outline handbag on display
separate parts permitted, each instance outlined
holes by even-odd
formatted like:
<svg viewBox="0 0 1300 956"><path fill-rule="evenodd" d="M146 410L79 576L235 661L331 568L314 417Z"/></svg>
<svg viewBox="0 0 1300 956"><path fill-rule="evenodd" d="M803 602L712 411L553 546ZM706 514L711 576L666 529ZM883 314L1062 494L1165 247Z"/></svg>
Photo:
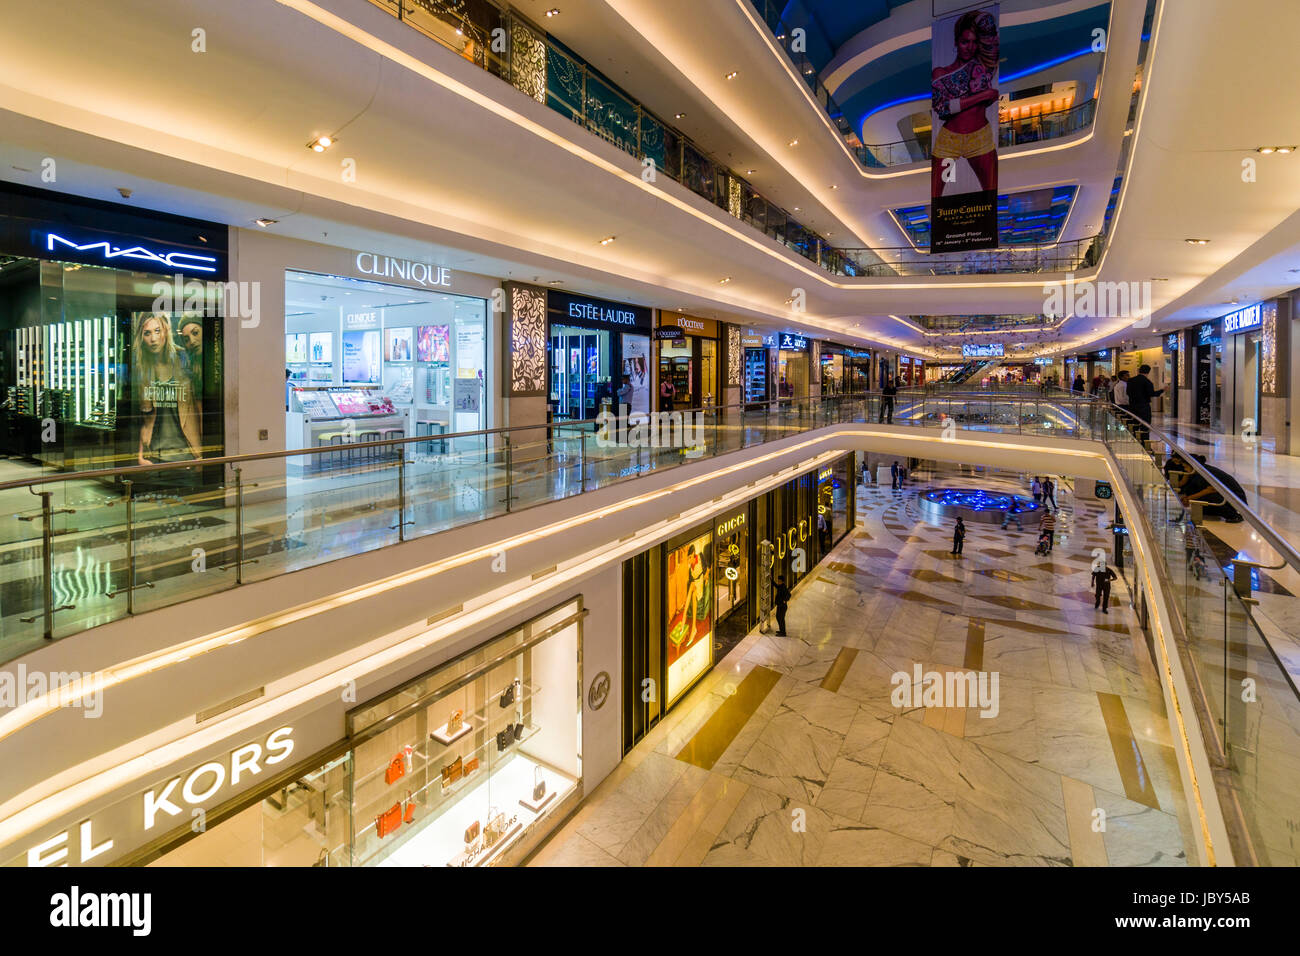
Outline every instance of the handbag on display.
<svg viewBox="0 0 1300 956"><path fill-rule="evenodd" d="M476 757L464 762L462 774L463 776L467 776L478 769L479 765L479 759Z"/></svg>
<svg viewBox="0 0 1300 956"><path fill-rule="evenodd" d="M385 772L385 782L390 785L405 775L406 771L405 761L403 755L399 753L392 759Z"/></svg>
<svg viewBox="0 0 1300 956"><path fill-rule="evenodd" d="M403 818L402 805L399 801L388 810L377 817L377 833L380 838L385 837L399 828Z"/></svg>
<svg viewBox="0 0 1300 956"><path fill-rule="evenodd" d="M524 723L516 723L513 728L513 740L516 741L521 740L524 733Z"/></svg>
<svg viewBox="0 0 1300 956"><path fill-rule="evenodd" d="M512 681L505 689L502 693L499 702L499 706L504 709L512 704L515 699L515 682Z"/></svg>
<svg viewBox="0 0 1300 956"><path fill-rule="evenodd" d="M503 813L494 813L495 808L489 808L488 815L488 821L484 829L485 844L490 847L500 840L504 834L505 826L505 817Z"/></svg>
<svg viewBox="0 0 1300 956"><path fill-rule="evenodd" d="M513 739L513 733L512 729L508 728L497 733L496 737L498 752L503 752Z"/></svg>
<svg viewBox="0 0 1300 956"><path fill-rule="evenodd" d="M459 731L463 722L463 714L462 710L458 709L452 712L448 719L446 726L446 731L448 735L453 734Z"/></svg>
<svg viewBox="0 0 1300 956"><path fill-rule="evenodd" d="M466 828L464 835L464 842L468 844L472 843L480 835L480 823L476 819L470 826Z"/></svg>
<svg viewBox="0 0 1300 956"><path fill-rule="evenodd" d="M463 768L462 757L458 756L454 762L445 766L441 769L443 786L445 787L459 780L463 775Z"/></svg>
<svg viewBox="0 0 1300 956"><path fill-rule="evenodd" d="M408 791L405 812L404 821L408 824L414 822L415 804L410 791Z"/></svg>
<svg viewBox="0 0 1300 956"><path fill-rule="evenodd" d="M534 776L533 801L538 802L545 796L546 790L546 784L541 775L541 768L536 766Z"/></svg>

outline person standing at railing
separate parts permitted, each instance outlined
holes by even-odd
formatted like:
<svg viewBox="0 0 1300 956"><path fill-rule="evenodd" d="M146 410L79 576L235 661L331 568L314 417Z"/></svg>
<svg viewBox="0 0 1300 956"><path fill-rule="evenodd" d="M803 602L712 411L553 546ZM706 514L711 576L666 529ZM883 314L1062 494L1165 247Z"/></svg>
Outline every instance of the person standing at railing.
<svg viewBox="0 0 1300 956"><path fill-rule="evenodd" d="M1128 384L1127 393L1130 413L1140 419L1142 423L1135 425L1135 434L1139 441L1145 442L1149 434L1149 429L1145 426L1150 424L1153 398L1162 394L1164 389L1156 389L1147 376L1151 369L1150 365L1144 364L1139 367L1138 375L1132 378Z"/></svg>
<svg viewBox="0 0 1300 956"><path fill-rule="evenodd" d="M898 389L896 379L891 376L886 378L882 391L880 414L879 422L892 424L896 396Z"/></svg>
<svg viewBox="0 0 1300 956"><path fill-rule="evenodd" d="M1122 369L1112 389L1112 402L1123 411L1129 411L1128 385L1130 372ZM1129 419L1125 416L1121 420L1127 425Z"/></svg>
<svg viewBox="0 0 1300 956"><path fill-rule="evenodd" d="M1072 391L1078 394L1084 394L1086 385L1084 377L1080 374L1077 373L1072 385Z"/></svg>
<svg viewBox="0 0 1300 956"><path fill-rule="evenodd" d="M1187 506L1190 501L1200 501L1206 505L1203 510L1204 514L1221 518L1230 523L1238 523L1244 520L1242 516L1215 487L1198 474L1193 473L1183 485L1180 496L1183 504ZM1204 455L1194 453L1192 457L1242 501L1247 502L1246 493L1240 484L1231 475L1208 463Z"/></svg>

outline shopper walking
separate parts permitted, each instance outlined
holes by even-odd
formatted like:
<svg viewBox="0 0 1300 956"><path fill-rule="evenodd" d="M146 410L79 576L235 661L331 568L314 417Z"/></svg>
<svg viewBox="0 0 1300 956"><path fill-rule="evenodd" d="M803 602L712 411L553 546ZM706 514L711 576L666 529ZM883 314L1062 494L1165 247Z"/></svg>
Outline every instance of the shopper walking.
<svg viewBox="0 0 1300 956"><path fill-rule="evenodd" d="M1040 522L1040 535L1045 538L1049 554L1054 548L1054 538L1056 527L1056 518L1055 513L1049 510L1045 510Z"/></svg>
<svg viewBox="0 0 1300 956"><path fill-rule="evenodd" d="M958 516L954 530L952 556L962 556L962 552L966 533L966 528L962 518Z"/></svg>
<svg viewBox="0 0 1300 956"><path fill-rule="evenodd" d="M1055 511L1059 511L1059 507L1055 498L1055 494L1056 486L1050 475L1044 479L1042 486L1043 498L1045 506L1050 503L1051 510Z"/></svg>
<svg viewBox="0 0 1300 956"><path fill-rule="evenodd" d="M1031 494L1036 504L1042 505L1043 491L1042 484L1036 475L1031 484Z"/></svg>
<svg viewBox="0 0 1300 956"><path fill-rule="evenodd" d="M892 424L896 396L898 391L896 380L893 376L887 376L882 391L880 417L879 422Z"/></svg>
<svg viewBox="0 0 1300 956"><path fill-rule="evenodd" d="M1094 609L1101 609L1103 613L1108 614L1108 608L1111 590L1111 582L1118 578L1113 569L1103 564L1099 569L1093 569L1092 578L1095 594Z"/></svg>
<svg viewBox="0 0 1300 956"><path fill-rule="evenodd" d="M783 575L778 574L774 581L773 596L777 626L777 636L786 636L786 614L791 593L785 583Z"/></svg>

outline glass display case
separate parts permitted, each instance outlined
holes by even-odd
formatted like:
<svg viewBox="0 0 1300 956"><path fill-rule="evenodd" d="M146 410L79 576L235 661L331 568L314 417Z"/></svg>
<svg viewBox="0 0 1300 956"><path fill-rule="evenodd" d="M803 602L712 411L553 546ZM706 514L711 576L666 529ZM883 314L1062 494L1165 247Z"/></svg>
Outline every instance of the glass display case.
<svg viewBox="0 0 1300 956"><path fill-rule="evenodd" d="M483 866L518 862L581 797L581 620L585 614L577 598L353 711L348 719L354 754L350 784L351 864L395 866Z"/></svg>

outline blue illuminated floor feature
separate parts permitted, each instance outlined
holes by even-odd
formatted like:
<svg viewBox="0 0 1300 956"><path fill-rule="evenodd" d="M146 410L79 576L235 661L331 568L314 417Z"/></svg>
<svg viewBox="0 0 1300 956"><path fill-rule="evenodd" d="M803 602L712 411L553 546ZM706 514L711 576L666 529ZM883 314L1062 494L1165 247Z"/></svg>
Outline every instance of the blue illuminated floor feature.
<svg viewBox="0 0 1300 956"><path fill-rule="evenodd" d="M1023 496L971 488L942 488L927 490L919 495L921 511L929 517L951 519L958 516L982 522L1001 522L1004 514L1011 509L1013 501L1021 513L1022 521L1040 509L1040 505L1032 499Z"/></svg>

